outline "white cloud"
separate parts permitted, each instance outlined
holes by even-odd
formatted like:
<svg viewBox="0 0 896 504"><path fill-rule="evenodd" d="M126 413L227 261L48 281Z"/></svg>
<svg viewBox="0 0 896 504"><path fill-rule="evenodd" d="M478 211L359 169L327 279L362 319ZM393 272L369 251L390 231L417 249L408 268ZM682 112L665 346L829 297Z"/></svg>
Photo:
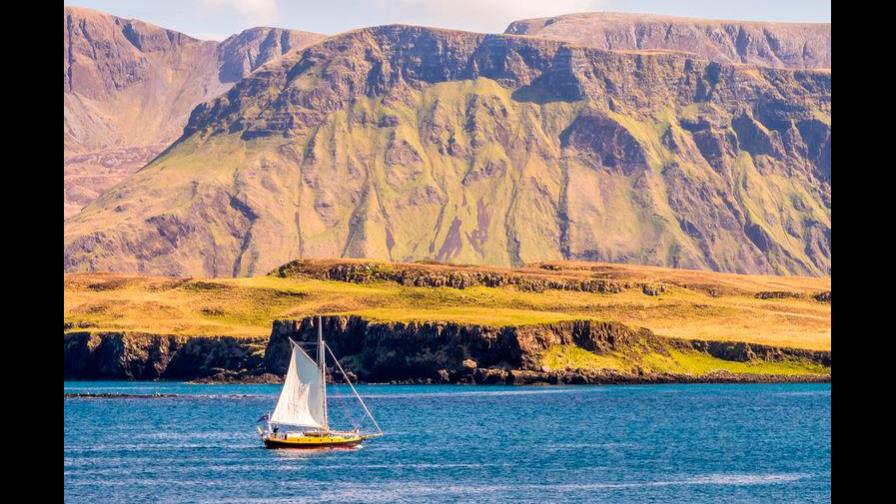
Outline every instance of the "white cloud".
<svg viewBox="0 0 896 504"><path fill-rule="evenodd" d="M210 9L228 8L234 11L244 20L246 25L268 25L276 23L279 17L277 0L202 0L203 7Z"/></svg>
<svg viewBox="0 0 896 504"><path fill-rule="evenodd" d="M200 40L209 41L222 41L233 34L229 33L213 32L196 32L194 33L190 33L189 35Z"/></svg>

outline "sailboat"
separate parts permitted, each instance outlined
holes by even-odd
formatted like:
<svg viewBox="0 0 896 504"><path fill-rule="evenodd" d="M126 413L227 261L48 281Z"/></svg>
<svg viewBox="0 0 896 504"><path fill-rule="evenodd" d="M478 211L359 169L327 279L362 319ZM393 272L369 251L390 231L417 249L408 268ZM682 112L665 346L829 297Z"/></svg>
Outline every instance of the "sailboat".
<svg viewBox="0 0 896 504"><path fill-rule="evenodd" d="M274 411L268 416L267 429L257 428L266 448L352 448L368 439L382 436L383 432L330 349L323 340L322 321L318 316L317 327L317 360L313 359L299 344L290 339L291 357L283 387ZM358 424L354 429L341 431L331 429L328 422L328 409L326 389L326 356L328 352L363 409L365 418L369 418L377 431L372 433L362 433Z"/></svg>

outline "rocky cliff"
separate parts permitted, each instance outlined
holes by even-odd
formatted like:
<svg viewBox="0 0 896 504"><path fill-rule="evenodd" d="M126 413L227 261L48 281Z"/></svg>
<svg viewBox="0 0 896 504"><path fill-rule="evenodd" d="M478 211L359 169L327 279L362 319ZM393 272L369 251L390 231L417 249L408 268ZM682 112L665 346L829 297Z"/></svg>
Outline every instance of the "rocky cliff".
<svg viewBox="0 0 896 504"><path fill-rule="evenodd" d="M260 374L265 339L221 337L193 337L134 333L106 332L96 333L77 331L72 331L64 333L64 379L122 379L135 380L216 378L221 379L236 376L249 376L250 372Z"/></svg>
<svg viewBox="0 0 896 504"><path fill-rule="evenodd" d="M551 274L561 267L554 265L543 265L539 268L514 270L450 265L417 263L413 264L393 263L333 261L321 260L296 260L279 267L273 274L282 278L301 277L357 283L392 282L405 286L424 287L447 287L461 289L477 286L494 287L513 286L522 291L541 292L548 290L560 290L605 293L617 293L632 287L664 289L661 283L622 281L604 278L596 278L585 275L565 275Z"/></svg>
<svg viewBox="0 0 896 504"><path fill-rule="evenodd" d="M657 336L647 329L631 328L619 323L584 320L514 327L494 327L438 322L402 323L380 323L353 316L335 316L322 318L322 327L328 344L347 372L355 379L371 382L494 383L569 383L699 381L759 381L776 379L767 375L725 377L725 373L691 374L671 372L654 369L651 358L675 359L674 355L702 354L723 361L748 362L804 362L830 368L831 352L789 349L739 343L675 340ZM265 369L274 374L283 375L288 365L289 339L298 342L314 342L316 338L315 320L305 319L300 321L275 321L264 359ZM608 365L604 367L549 369L544 365L544 357L550 350L559 347L574 347L595 355L622 358L634 364L630 369Z"/></svg>
<svg viewBox="0 0 896 504"><path fill-rule="evenodd" d="M793 381L830 379L831 355L829 351L810 351L741 343L690 341L662 338L645 329L634 329L618 323L585 320L514 327L495 327L438 322L404 323L380 323L353 316L329 316L322 319L326 341L353 381L379 382L524 384L531 383L608 383L738 381ZM117 379L146 380L163 379L229 381L277 381L287 370L290 352L289 340L314 343L317 331L312 319L274 321L270 338L192 337L129 333L68 331L64 336L64 378L69 379ZM549 369L546 358L552 351L571 348L602 359L583 365ZM760 372L734 373L726 371L726 362L752 365L787 363L799 371L786 376ZM698 372L680 367L681 363L701 356L713 366ZM332 364L328 371L335 381L341 381L342 376Z"/></svg>
<svg viewBox="0 0 896 504"><path fill-rule="evenodd" d="M647 352L664 350L660 341L647 330L633 330L621 324L584 321L533 326L500 328L449 323L374 323L358 317L328 317L323 320L323 328L329 345L337 357L346 361L346 370L354 373L360 380L377 382L428 379L440 381L458 381L461 376L497 372L506 379L509 370L541 371L540 355L553 345L575 345L593 352L642 349ZM276 321L265 355L265 367L273 373L284 374L288 363L289 337L298 342L314 342L317 335L311 318L300 321Z"/></svg>
<svg viewBox="0 0 896 504"><path fill-rule="evenodd" d="M679 54L630 54L575 47L559 42L524 37L477 34L403 26L384 26L350 32L282 58L248 76L226 94L194 109L182 139L162 156L65 223L64 264L65 271L109 270L180 275L242 276L267 272L296 257L364 257L401 261L424 259L475 264L510 265L564 259L600 260L739 272L829 275L831 263L831 72L729 66Z"/></svg>
<svg viewBox="0 0 896 504"><path fill-rule="evenodd" d="M714 20L640 14L604 12L593 12L517 21L510 24L505 33L565 41L578 45L608 50L631 51L659 50L685 52L716 62L787 68L831 68L831 23L787 23Z"/></svg>
<svg viewBox="0 0 896 504"><path fill-rule="evenodd" d="M253 28L220 42L196 40L183 34L136 20L124 19L88 9L65 6L64 11L64 217L68 218L107 189L147 163L180 135L192 109L199 103L217 96L260 66L290 51L320 40L324 36L299 31L270 28Z"/></svg>

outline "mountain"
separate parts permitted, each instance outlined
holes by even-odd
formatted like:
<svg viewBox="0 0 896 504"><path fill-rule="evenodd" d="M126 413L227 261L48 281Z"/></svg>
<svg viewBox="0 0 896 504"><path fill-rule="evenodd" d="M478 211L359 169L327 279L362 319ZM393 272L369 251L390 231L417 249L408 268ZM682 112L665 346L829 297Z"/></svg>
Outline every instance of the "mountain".
<svg viewBox="0 0 896 504"><path fill-rule="evenodd" d="M293 49L299 48L322 39L323 35L272 28L254 28L228 38L224 42L202 41L136 20L124 19L89 9L64 7L64 217L68 218L107 189L144 165L180 135L192 109L199 103L226 92L233 84L263 64Z"/></svg>
<svg viewBox="0 0 896 504"><path fill-rule="evenodd" d="M277 59L240 81L227 93L194 109L181 139L149 165L103 195L64 224L64 270L69 271L113 271L184 275L238 276L264 273L296 257L355 257L509 265L565 259L625 262L736 272L829 275L831 263L831 74L829 70L789 70L722 64L676 53L610 52L530 37L480 34L397 25L354 30Z"/></svg>
<svg viewBox="0 0 896 504"><path fill-rule="evenodd" d="M781 23L713 20L642 14L595 12L517 21L510 24L505 33L569 42L578 45L609 50L667 50L688 52L716 62L738 64L749 64L782 68L831 68L831 23Z"/></svg>

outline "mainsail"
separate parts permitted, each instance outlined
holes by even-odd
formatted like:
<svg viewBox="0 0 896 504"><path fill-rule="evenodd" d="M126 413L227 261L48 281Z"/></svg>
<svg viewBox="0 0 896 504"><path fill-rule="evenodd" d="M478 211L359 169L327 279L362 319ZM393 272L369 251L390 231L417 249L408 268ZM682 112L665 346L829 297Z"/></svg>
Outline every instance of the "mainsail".
<svg viewBox="0 0 896 504"><path fill-rule="evenodd" d="M275 409L270 419L271 423L290 425L328 430L326 412L325 385L322 370L309 355L295 343L291 342L292 350L292 355L282 391Z"/></svg>

